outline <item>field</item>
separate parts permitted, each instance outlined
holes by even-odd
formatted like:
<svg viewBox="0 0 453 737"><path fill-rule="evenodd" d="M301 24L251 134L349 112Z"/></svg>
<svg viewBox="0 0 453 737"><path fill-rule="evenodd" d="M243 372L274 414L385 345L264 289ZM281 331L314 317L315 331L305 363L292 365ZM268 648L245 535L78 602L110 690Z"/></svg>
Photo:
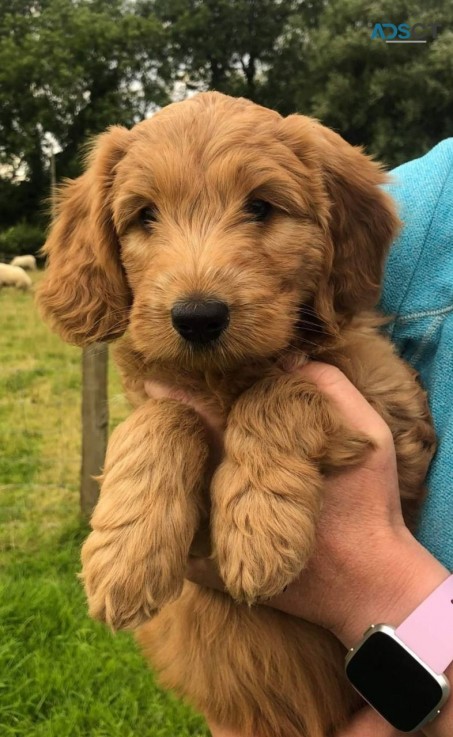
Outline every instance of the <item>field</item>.
<svg viewBox="0 0 453 737"><path fill-rule="evenodd" d="M61 342L41 323L31 295L4 288L0 293L0 736L7 737L205 737L209 734L202 719L171 695L159 691L131 636L123 633L113 636L105 627L88 619L83 592L78 579L80 546L88 530L79 513L78 480L80 461L80 351ZM128 412L114 370L110 367L109 385L111 423L112 427ZM33 276L35 284L42 275Z"/></svg>

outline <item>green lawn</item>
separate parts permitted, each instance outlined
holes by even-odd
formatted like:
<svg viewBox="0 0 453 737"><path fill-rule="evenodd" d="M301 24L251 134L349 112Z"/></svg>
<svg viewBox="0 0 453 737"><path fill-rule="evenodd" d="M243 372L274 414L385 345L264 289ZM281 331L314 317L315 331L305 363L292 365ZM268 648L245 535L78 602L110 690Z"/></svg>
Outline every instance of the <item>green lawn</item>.
<svg viewBox="0 0 453 737"><path fill-rule="evenodd" d="M204 737L209 734L202 720L172 696L159 690L131 637L125 634L111 635L105 627L88 619L83 592L76 576L79 569L79 550L88 529L79 517L78 480L80 461L80 350L65 345L42 324L30 295L4 288L0 293L0 736L7 737ZM110 409L112 426L128 412L114 370L110 371Z"/></svg>

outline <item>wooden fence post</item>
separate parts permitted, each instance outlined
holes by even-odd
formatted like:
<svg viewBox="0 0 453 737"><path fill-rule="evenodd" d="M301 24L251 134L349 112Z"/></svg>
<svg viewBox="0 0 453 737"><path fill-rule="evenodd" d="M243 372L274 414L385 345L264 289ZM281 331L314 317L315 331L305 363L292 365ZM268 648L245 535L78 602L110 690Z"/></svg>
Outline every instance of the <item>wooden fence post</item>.
<svg viewBox="0 0 453 737"><path fill-rule="evenodd" d="M81 508L83 515L89 517L97 502L99 491L98 483L91 477L99 475L103 467L108 437L108 392L107 388L108 366L108 349L106 344L94 343L83 350L82 369L82 455L80 501Z"/></svg>

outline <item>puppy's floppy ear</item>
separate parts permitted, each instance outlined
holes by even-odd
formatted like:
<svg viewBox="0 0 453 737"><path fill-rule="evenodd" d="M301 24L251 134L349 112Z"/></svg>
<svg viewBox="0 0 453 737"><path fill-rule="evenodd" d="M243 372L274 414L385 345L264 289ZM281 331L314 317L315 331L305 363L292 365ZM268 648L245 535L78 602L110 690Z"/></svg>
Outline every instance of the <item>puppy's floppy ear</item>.
<svg viewBox="0 0 453 737"><path fill-rule="evenodd" d="M122 334L126 328L130 298L130 294L120 261L119 245L112 221L111 206L111 192L115 166L122 159L128 144L129 130L116 125L97 138L88 158L86 172L77 179L66 183L60 191L55 221L43 251L48 257L47 272L37 294L38 304L43 315L66 341L80 345L85 345L95 341L110 340Z"/></svg>
<svg viewBox="0 0 453 737"><path fill-rule="evenodd" d="M303 116L291 115L284 122L285 130L292 140L293 146L302 162L306 160L308 166L313 167L316 160L320 163L321 180L328 196L330 210L325 225L333 250L329 282L335 311L344 314L354 314L361 310L373 308L378 301L386 253L397 233L400 224L393 201L380 185L387 181L387 177L381 166L364 154L361 148L352 146L337 134L314 120Z"/></svg>

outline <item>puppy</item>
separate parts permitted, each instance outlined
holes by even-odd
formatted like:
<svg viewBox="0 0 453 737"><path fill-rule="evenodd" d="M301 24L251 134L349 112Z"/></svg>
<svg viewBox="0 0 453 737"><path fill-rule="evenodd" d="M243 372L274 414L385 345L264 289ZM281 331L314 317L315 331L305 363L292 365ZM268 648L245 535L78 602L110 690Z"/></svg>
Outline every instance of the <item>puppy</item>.
<svg viewBox="0 0 453 737"><path fill-rule="evenodd" d="M48 272L38 295L42 312L64 339L78 345L120 338L115 352L133 412L110 437L99 500L92 518L92 531L82 550L83 574L91 614L114 628L133 628L164 685L176 690L209 718L248 737L326 737L357 708L357 699L343 677L343 648L330 633L291 616L253 604L279 593L305 566L313 547L326 475L361 461L371 446L367 438L343 426L336 410L313 384L283 370L282 363L317 358L341 368L393 430L404 510L409 523L417 511L434 442L425 396L413 374L378 330L384 321L373 311L379 295L384 258L399 225L393 202L380 186L387 180L380 166L312 119L294 114L286 118L248 101L205 92L189 100L171 105L131 130L114 126L95 141L84 175L63 186L55 222L46 245ZM224 456L213 474L205 426L193 409L173 399L152 400L143 392L146 379L161 380L192 392L226 421ZM190 549L215 557L229 595L183 582Z"/></svg>

